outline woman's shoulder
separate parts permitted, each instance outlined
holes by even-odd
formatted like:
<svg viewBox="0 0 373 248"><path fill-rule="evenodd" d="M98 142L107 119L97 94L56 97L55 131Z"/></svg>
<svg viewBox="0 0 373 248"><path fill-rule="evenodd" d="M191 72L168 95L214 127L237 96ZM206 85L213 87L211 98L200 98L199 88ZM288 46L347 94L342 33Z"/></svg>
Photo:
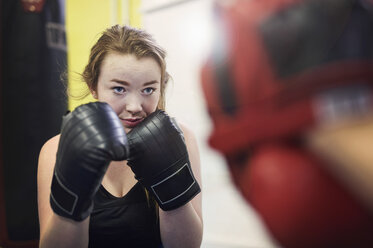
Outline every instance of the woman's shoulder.
<svg viewBox="0 0 373 248"><path fill-rule="evenodd" d="M195 135L192 129L184 122L177 120L176 121L176 122L179 127L183 133L184 137L187 139L193 139L193 140L195 139Z"/></svg>
<svg viewBox="0 0 373 248"><path fill-rule="evenodd" d="M43 149L53 149L58 147L59 140L60 138L60 134L59 134L55 136L46 141L42 148Z"/></svg>
<svg viewBox="0 0 373 248"><path fill-rule="evenodd" d="M59 134L55 136L46 141L42 147L40 152L39 159L40 160L45 160L43 159L49 160L54 157L54 160L57 151L60 137L60 134Z"/></svg>
<svg viewBox="0 0 373 248"><path fill-rule="evenodd" d="M182 132L184 137L185 142L188 148L189 154L191 155L196 154L198 157L199 155L198 143L195 135L193 129L184 122L177 120L176 121L177 125L178 125Z"/></svg>

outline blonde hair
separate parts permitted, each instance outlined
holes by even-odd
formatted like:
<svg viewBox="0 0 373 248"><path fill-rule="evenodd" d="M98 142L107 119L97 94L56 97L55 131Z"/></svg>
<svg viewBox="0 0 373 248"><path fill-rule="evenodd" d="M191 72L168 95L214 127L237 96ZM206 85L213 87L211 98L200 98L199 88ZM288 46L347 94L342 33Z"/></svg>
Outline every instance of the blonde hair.
<svg viewBox="0 0 373 248"><path fill-rule="evenodd" d="M158 63L161 69L161 78L160 99L158 105L158 109L165 109L165 91L166 85L169 79L169 75L166 70L166 64L165 60L166 54L165 50L158 45L152 37L152 36L143 30L138 29L127 26L116 25L105 30L101 36L91 49L89 60L82 74L82 78L87 85L90 91L96 91L101 64L108 53L113 52L123 54L129 54L134 55L138 58L151 57ZM89 95L88 91L85 96Z"/></svg>

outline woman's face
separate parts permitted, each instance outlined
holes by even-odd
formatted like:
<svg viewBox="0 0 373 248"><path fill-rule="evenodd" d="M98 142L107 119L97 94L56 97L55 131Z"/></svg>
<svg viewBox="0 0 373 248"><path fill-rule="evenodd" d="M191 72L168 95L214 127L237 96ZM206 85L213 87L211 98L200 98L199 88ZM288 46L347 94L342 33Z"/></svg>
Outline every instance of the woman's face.
<svg viewBox="0 0 373 248"><path fill-rule="evenodd" d="M137 59L135 55L114 53L108 53L101 66L97 87L97 91L92 91L93 97L102 102L106 102L114 109L121 121L127 133L135 126L141 122L144 118L156 110L160 99L161 79L161 69L158 63L153 58L149 57Z"/></svg>

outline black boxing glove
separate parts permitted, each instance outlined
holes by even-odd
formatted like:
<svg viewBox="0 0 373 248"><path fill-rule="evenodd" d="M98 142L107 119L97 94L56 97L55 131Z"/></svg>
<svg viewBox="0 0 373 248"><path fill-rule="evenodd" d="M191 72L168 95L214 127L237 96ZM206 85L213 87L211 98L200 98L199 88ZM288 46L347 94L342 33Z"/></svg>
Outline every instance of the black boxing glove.
<svg viewBox="0 0 373 248"><path fill-rule="evenodd" d="M107 103L95 102L79 106L72 112L63 117L62 127L52 182L51 188L50 201L51 206L54 212L59 215L77 221L82 221L90 215L93 207L93 198L99 187L109 164L113 160L119 161L127 159L128 151L128 145L126 135L123 127L117 115Z"/></svg>
<svg viewBox="0 0 373 248"><path fill-rule="evenodd" d="M128 133L128 140L130 147L130 155L128 159L128 164L134 173L136 178L154 197L161 209L166 211L175 209L187 203L196 195L200 192L200 187L193 174L190 163L186 145L185 144L183 134L176 124L164 111L158 110L150 115Z"/></svg>

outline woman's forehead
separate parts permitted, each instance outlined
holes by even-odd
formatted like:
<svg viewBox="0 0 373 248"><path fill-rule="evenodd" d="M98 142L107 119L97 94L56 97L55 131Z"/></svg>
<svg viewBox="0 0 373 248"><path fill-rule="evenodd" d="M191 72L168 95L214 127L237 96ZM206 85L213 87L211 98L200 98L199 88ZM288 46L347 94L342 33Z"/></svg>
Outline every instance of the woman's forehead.
<svg viewBox="0 0 373 248"><path fill-rule="evenodd" d="M105 77L107 76L112 77L120 77L117 79L123 79L132 80L139 79L147 81L145 82L156 81L160 81L161 73L161 69L159 65L155 59L151 57L137 58L136 56L129 54L121 54L111 53L106 56L102 64L100 74Z"/></svg>

